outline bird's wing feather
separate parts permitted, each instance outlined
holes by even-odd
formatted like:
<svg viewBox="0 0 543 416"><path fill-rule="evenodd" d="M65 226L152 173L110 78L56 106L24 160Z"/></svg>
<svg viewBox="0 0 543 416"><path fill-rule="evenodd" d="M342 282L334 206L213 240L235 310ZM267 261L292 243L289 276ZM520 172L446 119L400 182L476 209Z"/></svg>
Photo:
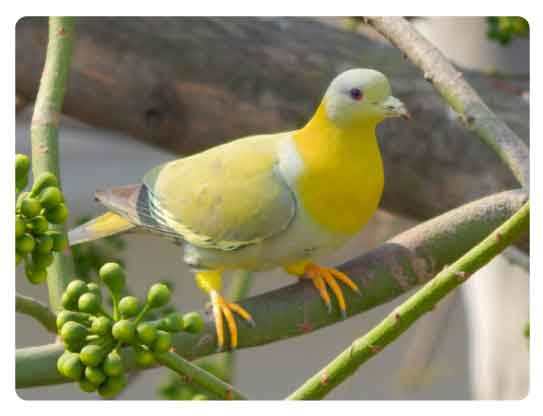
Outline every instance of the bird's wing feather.
<svg viewBox="0 0 543 416"><path fill-rule="evenodd" d="M288 227L296 212L296 200L291 190L283 179L277 168L278 158L277 147L282 135L272 135L255 136L228 143L191 157L181 159L161 165L150 171L143 179L149 193L149 206L155 220L179 233L187 241L195 246L228 250L232 250L244 246L254 244L279 233Z"/></svg>

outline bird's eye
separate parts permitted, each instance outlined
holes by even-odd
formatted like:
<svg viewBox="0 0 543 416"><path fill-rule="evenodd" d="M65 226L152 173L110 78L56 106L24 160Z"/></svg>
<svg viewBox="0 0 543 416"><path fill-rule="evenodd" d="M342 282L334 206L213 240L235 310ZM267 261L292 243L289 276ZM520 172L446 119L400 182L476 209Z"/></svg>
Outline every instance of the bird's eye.
<svg viewBox="0 0 543 416"><path fill-rule="evenodd" d="M351 98L358 101L362 100L363 96L363 94L361 90L357 88L352 88L349 92Z"/></svg>

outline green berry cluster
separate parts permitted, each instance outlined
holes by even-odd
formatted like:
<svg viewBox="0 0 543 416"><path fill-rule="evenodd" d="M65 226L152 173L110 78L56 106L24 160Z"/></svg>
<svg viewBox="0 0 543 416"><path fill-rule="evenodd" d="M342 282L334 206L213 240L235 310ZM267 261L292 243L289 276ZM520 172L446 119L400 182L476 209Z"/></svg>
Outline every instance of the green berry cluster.
<svg viewBox="0 0 543 416"><path fill-rule="evenodd" d="M198 332L203 328L203 321L200 315L196 313L181 314L177 312L172 312L157 320L144 321L147 312L164 306L169 303L171 295L169 288L160 282L151 286L147 293L146 302L141 302L137 297L131 296L120 297L125 285L125 272L118 263L106 263L99 270L100 281L107 287L113 301L113 315L109 314L102 305L102 297L99 284L76 280L70 282L62 296L62 305L64 309L57 316L57 328L66 350L57 362L58 371L63 375L79 382L80 388L87 393L97 391L99 395L105 398L112 398L121 392L127 383L121 352L123 346L128 346L134 348L136 364L143 368L155 365L155 353L166 352L172 348L172 333L181 331Z"/></svg>
<svg viewBox="0 0 543 416"><path fill-rule="evenodd" d="M487 17L487 36L491 39L499 42L500 44L505 45L509 43L514 37L527 37L529 34L529 24L524 18L512 16L501 16L497 17Z"/></svg>
<svg viewBox="0 0 543 416"><path fill-rule="evenodd" d="M65 250L69 244L66 238L62 233L50 229L50 224L61 224L65 222L68 216L68 210L65 204L63 195L59 188L56 176L46 171L35 180L30 192L20 193L16 204L15 231L16 245L16 265L25 260L25 274L31 283L36 284L44 282L47 277L47 268L53 261L53 252L59 252ZM27 155L17 154L16 159L16 189L18 193L25 188L28 182L28 174L30 163Z"/></svg>

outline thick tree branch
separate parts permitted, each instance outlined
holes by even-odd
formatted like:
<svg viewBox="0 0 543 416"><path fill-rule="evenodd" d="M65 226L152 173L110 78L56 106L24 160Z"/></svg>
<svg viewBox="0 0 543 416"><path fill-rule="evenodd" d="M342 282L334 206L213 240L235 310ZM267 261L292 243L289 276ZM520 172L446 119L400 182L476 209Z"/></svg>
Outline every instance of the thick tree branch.
<svg viewBox="0 0 543 416"><path fill-rule="evenodd" d="M47 306L32 298L18 294L16 294L16 312L28 315L32 317L43 325L44 328L48 331L55 334L57 333L56 322L56 317Z"/></svg>
<svg viewBox="0 0 543 416"><path fill-rule="evenodd" d="M362 296L345 293L349 306L348 315L352 316L392 300L409 290L428 281L446 265L454 262L517 211L527 200L526 194L521 191L507 191L470 203L419 225L395 237L376 249L342 265L340 269L351 276L362 290ZM240 305L249 310L257 323L256 329L242 324L239 327L239 348L247 348L301 335L342 320L337 307L332 314L327 313L321 299L309 282L303 281L296 284L243 300ZM62 351L62 346L46 345L41 347L25 348L16 351L16 387L26 387L66 382L55 370L55 362ZM188 360L216 353L217 346L213 322L208 322L202 333L197 335L177 334L174 341L176 351ZM134 357L126 353L126 366L134 369Z"/></svg>
<svg viewBox="0 0 543 416"><path fill-rule="evenodd" d="M69 17L49 17L49 39L44 67L35 104L31 127L32 155L32 169L34 178L45 172L51 172L56 175L60 182L58 134L59 121L66 89L73 47L74 29L74 19ZM63 290L73 275L73 263L71 258L62 253L55 253L53 263L48 269L47 283L51 308L55 311L61 307L61 297ZM54 229L66 233L63 225L55 225Z"/></svg>
<svg viewBox="0 0 543 416"><path fill-rule="evenodd" d="M421 317L432 310L443 298L468 279L474 273L489 262L515 240L528 232L530 215L529 201L520 210L483 240L450 266L448 266L407 300L393 311L382 321L362 337L358 338L345 350L316 374L309 379L298 389L287 398L293 400L309 400L322 399L332 390L355 372L362 364L380 352L385 347L395 340Z"/></svg>
<svg viewBox="0 0 543 416"><path fill-rule="evenodd" d="M461 73L446 59L444 55L420 34L406 19L399 17L369 17L364 20L372 26L394 44L418 67L423 71L425 79L433 84L442 96L456 112L460 114L467 128L475 132L480 139L495 151L525 189L529 189L529 150L523 141L502 121L488 107L477 93L464 79Z"/></svg>
<svg viewBox="0 0 543 416"><path fill-rule="evenodd" d="M377 43L357 34L340 30L315 20L302 18L107 18L78 18L78 33L69 86L63 111L90 124L120 130L153 144L185 155L243 135L280 131L298 127L311 115L331 79L343 70L352 67L368 67L380 70L391 79L393 92L406 103L413 116L410 123L389 119L378 128L385 169L385 187L381 207L420 220L426 220L475 199L516 186L516 181L492 150L472 136L457 119L433 88L396 48ZM16 24L16 89L30 99L35 95L43 62L47 31L46 20L26 17ZM502 119L521 137L529 140L529 105L519 94L498 86L494 78L472 71L465 71L465 78ZM525 92L529 86L526 79L506 81Z"/></svg>

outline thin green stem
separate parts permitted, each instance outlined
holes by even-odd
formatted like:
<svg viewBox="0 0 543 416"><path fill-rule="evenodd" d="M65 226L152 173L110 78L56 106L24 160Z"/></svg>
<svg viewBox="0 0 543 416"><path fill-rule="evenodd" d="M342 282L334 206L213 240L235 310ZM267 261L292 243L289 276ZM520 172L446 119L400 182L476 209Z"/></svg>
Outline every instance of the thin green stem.
<svg viewBox="0 0 543 416"><path fill-rule="evenodd" d="M214 393L224 400L247 400L244 396L232 386L210 373L184 359L178 354L171 352L165 352L163 353L154 353L155 357L158 362L176 372L182 376L188 378L189 380Z"/></svg>
<svg viewBox="0 0 543 416"><path fill-rule="evenodd" d="M56 325L56 316L47 306L32 298L18 294L16 294L16 312L30 316L43 325L45 329L52 333L56 334L57 330Z"/></svg>
<svg viewBox="0 0 543 416"><path fill-rule="evenodd" d="M483 240L450 266L446 267L424 286L406 301L389 314L384 320L362 337L354 341L350 346L288 397L292 400L308 400L321 399L351 375L364 363L377 354L385 347L396 339L418 319L426 313L432 310L440 300L464 282L475 272L486 264L513 242L529 230L529 220L530 216L529 201L521 209Z"/></svg>
<svg viewBox="0 0 543 416"><path fill-rule="evenodd" d="M138 315L135 319L134 323L135 325L139 324L144 317L146 313L150 310L150 305L147 303L146 302L144 306Z"/></svg>
<svg viewBox="0 0 543 416"><path fill-rule="evenodd" d="M31 127L32 157L32 167L34 179L44 172L52 172L60 180L58 133L59 121L66 88L72 54L74 34L74 19L70 17L49 17L49 39L44 67L35 104ZM50 305L53 310L59 310L61 306L61 295L73 275L74 268L72 259L63 253L55 253L53 263L48 269L48 276L47 280ZM59 225L53 228L59 231L65 233L64 227Z"/></svg>
<svg viewBox="0 0 543 416"><path fill-rule="evenodd" d="M114 321L119 321L121 317L120 318L120 314L118 306L119 301L119 297L117 294L111 293L112 302L113 318Z"/></svg>

